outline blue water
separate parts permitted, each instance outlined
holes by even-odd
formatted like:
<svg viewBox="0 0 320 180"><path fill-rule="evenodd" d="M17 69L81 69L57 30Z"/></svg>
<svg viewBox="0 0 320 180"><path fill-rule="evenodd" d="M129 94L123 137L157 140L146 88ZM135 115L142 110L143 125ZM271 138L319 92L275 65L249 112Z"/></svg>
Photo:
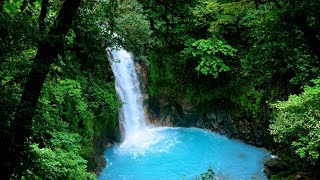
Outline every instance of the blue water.
<svg viewBox="0 0 320 180"><path fill-rule="evenodd" d="M255 179L260 180L267 179L263 172L263 162L269 153L265 150L248 145L235 140L231 140L224 136L213 133L209 131L193 128L154 128L143 133L145 138L151 141L146 140L140 145L132 143L124 143L112 146L106 150L105 155L108 164L99 177L100 180L119 180L123 179L136 180L162 180L197 179L201 173L205 173L210 166L219 179L234 180L246 180Z"/></svg>

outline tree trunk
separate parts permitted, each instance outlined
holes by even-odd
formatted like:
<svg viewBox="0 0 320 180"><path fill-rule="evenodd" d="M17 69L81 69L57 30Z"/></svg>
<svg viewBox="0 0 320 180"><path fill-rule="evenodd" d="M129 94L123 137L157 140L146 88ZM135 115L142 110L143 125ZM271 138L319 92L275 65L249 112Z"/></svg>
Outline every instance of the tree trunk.
<svg viewBox="0 0 320 180"><path fill-rule="evenodd" d="M314 166L313 171L313 176L314 180L319 180L320 178L320 157L319 157Z"/></svg>
<svg viewBox="0 0 320 180"><path fill-rule="evenodd" d="M22 160L25 149L24 144L31 135L32 119L35 113L38 100L42 88L51 65L57 57L59 53L63 48L63 40L73 20L77 10L80 5L81 0L65 0L54 23L47 36L43 41L39 42L37 54L35 58L34 63L30 72L19 104L17 107L14 119L11 123L11 127L12 137L0 137L5 138L5 142L1 141L1 148L4 148L4 153L0 155L4 157L0 161L0 179L10 179L15 169L21 165ZM44 26L40 24L40 29Z"/></svg>

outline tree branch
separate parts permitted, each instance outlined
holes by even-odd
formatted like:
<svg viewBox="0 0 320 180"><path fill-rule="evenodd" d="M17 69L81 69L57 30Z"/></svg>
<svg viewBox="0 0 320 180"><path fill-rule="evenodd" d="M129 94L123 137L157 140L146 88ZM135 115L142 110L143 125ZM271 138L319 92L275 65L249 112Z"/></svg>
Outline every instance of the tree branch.
<svg viewBox="0 0 320 180"><path fill-rule="evenodd" d="M42 0L41 8L41 12L40 13L38 23L39 21L39 29L40 33L44 32L45 28L45 19L47 15L48 7L47 9L48 4L48 0Z"/></svg>
<svg viewBox="0 0 320 180"><path fill-rule="evenodd" d="M0 147L2 147L2 153L0 153L1 158L0 167L0 177L5 180L10 179L15 169L20 166L23 158L23 152L25 149L24 145L26 141L31 135L32 121L36 108L39 96L47 75L50 69L50 66L58 56L59 51L63 49L63 40L71 25L77 10L80 5L81 0L65 0L53 25L47 35L47 38L42 39L38 44L38 50L31 70L28 76L27 81L20 102L18 106L13 120L11 123L11 130L12 134L11 138L4 142L0 141ZM45 8L42 8L38 22L43 24L46 12ZM39 24L39 27L43 29L45 26ZM48 0L43 0L43 5L46 5L44 1Z"/></svg>

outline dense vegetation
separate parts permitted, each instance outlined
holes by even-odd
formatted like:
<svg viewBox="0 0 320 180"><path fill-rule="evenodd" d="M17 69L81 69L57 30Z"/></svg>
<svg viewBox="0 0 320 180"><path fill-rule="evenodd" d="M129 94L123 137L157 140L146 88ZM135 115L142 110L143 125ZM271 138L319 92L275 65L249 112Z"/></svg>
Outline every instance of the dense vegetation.
<svg viewBox="0 0 320 180"><path fill-rule="evenodd" d="M320 68L320 3L316 0L170 0L99 0L95 1L65 0L52 1L46 0L0 0L0 107L0 158L0 179L62 179L94 179L92 156L96 153L101 140L105 143L115 138L118 105L112 75L105 48L120 45L133 52L138 60L149 65L150 77L148 88L151 103L155 104L160 99L165 99L173 105L178 98L184 97L190 100L203 112L209 110L211 104L219 103L236 110L238 118L250 119L252 125L273 135L280 157L294 165L284 177L301 171L306 176L315 178L319 177L320 167L320 88L319 78Z"/></svg>
<svg viewBox="0 0 320 180"><path fill-rule="evenodd" d="M278 150L277 153L292 166L288 174L282 174L282 176L292 175L297 172L304 172L306 176L317 178L316 172L320 172L320 144L319 93L320 53L320 18L319 14L320 3L315 0L298 1L292 0L257 0L253 1L237 0L212 0L184 1L180 0L170 1L148 1L140 0L144 7L145 13L150 21L153 41L152 47L146 52L150 66L150 80L149 88L150 102L155 107L159 106L159 99L165 99L175 109L179 109L176 105L181 98L188 98L203 113L209 111L213 104L221 104L236 111L235 119L248 119L255 132L262 130L264 134L272 134L276 143L273 147Z"/></svg>
<svg viewBox="0 0 320 180"><path fill-rule="evenodd" d="M139 54L147 43L140 40L149 37L148 23L142 15L141 5L134 1L118 3L114 1L82 1L78 0L52 1L45 0L39 1L28 0L18 1L0 1L0 49L1 55L0 78L0 94L1 102L0 116L1 122L0 131L1 153L0 179L64 179L95 179L96 160L107 143L116 139L118 103L114 86L114 82L106 48L118 45L122 45ZM123 36L125 40L114 37L113 33ZM137 24L144 24L144 26L137 26Z"/></svg>

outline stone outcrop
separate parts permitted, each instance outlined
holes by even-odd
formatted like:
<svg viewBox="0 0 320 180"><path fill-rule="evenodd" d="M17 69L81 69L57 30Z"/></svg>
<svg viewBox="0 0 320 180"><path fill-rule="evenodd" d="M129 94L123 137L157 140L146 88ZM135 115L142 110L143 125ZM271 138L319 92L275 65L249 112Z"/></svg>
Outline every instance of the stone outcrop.
<svg viewBox="0 0 320 180"><path fill-rule="evenodd" d="M247 143L257 146L268 146L272 141L268 135L268 125L253 122L246 118L242 117L236 117L236 113L226 107L220 106L213 106L209 112L204 113L204 115L200 117L198 122L197 127L209 129L218 133L226 135L229 137L239 139Z"/></svg>
<svg viewBox="0 0 320 180"><path fill-rule="evenodd" d="M190 102L183 94L167 97L150 98L148 95L147 87L149 79L148 74L148 66L144 63L136 62L136 69L140 77L143 94L143 99L146 116L148 122L157 126L191 127L197 127L207 129L226 135L231 138L235 138L256 146L261 146L268 147L272 140L268 132L268 124L261 124L246 118L237 116L237 111L229 107L220 105L208 106L206 111L200 109L198 104Z"/></svg>
<svg viewBox="0 0 320 180"><path fill-rule="evenodd" d="M286 172L288 169L288 165L279 159L277 158L272 158L268 160L264 163L264 171L269 179L273 176L281 175L282 173L286 173ZM299 179L298 177L297 179Z"/></svg>

